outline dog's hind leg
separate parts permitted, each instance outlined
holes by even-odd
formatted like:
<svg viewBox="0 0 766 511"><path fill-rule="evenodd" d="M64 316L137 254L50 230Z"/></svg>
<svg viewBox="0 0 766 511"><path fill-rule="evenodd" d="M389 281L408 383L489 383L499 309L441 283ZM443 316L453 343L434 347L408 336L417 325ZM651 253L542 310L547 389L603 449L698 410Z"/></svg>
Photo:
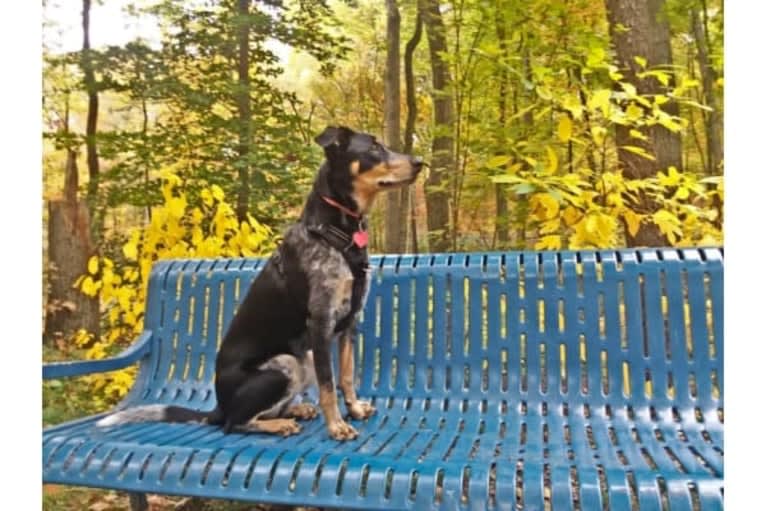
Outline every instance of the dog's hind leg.
<svg viewBox="0 0 766 511"><path fill-rule="evenodd" d="M249 374L243 380L227 403L226 409L224 410L226 418L224 428L227 433L235 428L240 428L246 425L252 419L256 419L277 408L290 397L290 380L283 372L272 369L257 370Z"/></svg>

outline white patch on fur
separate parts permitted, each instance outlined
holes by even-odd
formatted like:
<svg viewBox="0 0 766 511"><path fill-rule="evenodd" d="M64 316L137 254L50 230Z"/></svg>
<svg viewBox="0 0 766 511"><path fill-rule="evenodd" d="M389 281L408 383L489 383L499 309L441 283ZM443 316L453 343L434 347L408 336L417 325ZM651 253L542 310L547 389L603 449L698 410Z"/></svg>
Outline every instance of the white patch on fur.
<svg viewBox="0 0 766 511"><path fill-rule="evenodd" d="M276 403L270 408L259 413L254 418L253 420L278 418L281 411L287 403L292 401L309 386L316 385L316 378L313 363L313 350L308 350L302 361L292 355L286 354L281 354L274 357L259 366L261 370L269 369L280 371L288 378L289 382L286 392L282 399Z"/></svg>
<svg viewBox="0 0 766 511"><path fill-rule="evenodd" d="M126 409L107 416L96 422L96 427L105 427L128 423L151 421L163 421L166 417L167 405L154 404L156 405L146 405Z"/></svg>

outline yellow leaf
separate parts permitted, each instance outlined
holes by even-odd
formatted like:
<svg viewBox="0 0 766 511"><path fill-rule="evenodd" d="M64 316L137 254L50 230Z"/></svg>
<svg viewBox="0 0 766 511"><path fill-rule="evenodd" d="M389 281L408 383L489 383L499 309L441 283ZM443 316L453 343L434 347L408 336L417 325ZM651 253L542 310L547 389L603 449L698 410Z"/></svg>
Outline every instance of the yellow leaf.
<svg viewBox="0 0 766 511"><path fill-rule="evenodd" d="M623 218L625 219L629 234L633 237L637 234L638 230L639 230L642 219L641 215L636 214L634 211L627 209L623 214Z"/></svg>
<svg viewBox="0 0 766 511"><path fill-rule="evenodd" d="M135 261L137 258L137 248L136 244L131 241L123 246L122 250L125 257L129 260Z"/></svg>
<svg viewBox="0 0 766 511"><path fill-rule="evenodd" d="M628 95L629 97L633 97L637 95L637 91L636 87L632 84L628 82L621 82L620 84L623 89Z"/></svg>
<svg viewBox="0 0 766 511"><path fill-rule="evenodd" d="M582 115L583 106L579 98L573 94L566 94L562 100L561 105L563 108L571 113L574 119L580 119Z"/></svg>
<svg viewBox="0 0 766 511"><path fill-rule="evenodd" d="M665 115L661 115L658 120L659 124L661 125L670 131L675 133L680 132L683 128L681 124L669 116Z"/></svg>
<svg viewBox="0 0 766 511"><path fill-rule="evenodd" d="M214 185L211 186L212 195L218 202L223 201L224 197L224 193L220 186L214 184Z"/></svg>
<svg viewBox="0 0 766 511"><path fill-rule="evenodd" d="M563 212L562 216L567 226L571 226L575 224L579 219L581 215L579 211L575 208L569 205Z"/></svg>
<svg viewBox="0 0 766 511"><path fill-rule="evenodd" d="M557 250L561 248L561 235L546 235L537 241L534 248L537 250Z"/></svg>
<svg viewBox="0 0 766 511"><path fill-rule="evenodd" d="M653 155L649 154L646 150L642 148L637 146L628 145L619 146L620 148L630 152L638 155L646 159L654 161L656 159Z"/></svg>
<svg viewBox="0 0 766 511"><path fill-rule="evenodd" d="M586 66L593 68L599 66L604 60L606 56L606 52L605 48L598 46L590 48L586 57Z"/></svg>
<svg viewBox="0 0 766 511"><path fill-rule="evenodd" d="M191 214L191 218L192 224L197 225L202 222L204 216L200 208L196 207L192 210Z"/></svg>
<svg viewBox="0 0 766 511"><path fill-rule="evenodd" d="M511 156L502 155L492 157L492 158L487 161L486 166L492 168L497 168L507 164L511 160Z"/></svg>
<svg viewBox="0 0 766 511"><path fill-rule="evenodd" d="M559 210L559 205L557 200L549 194L545 193L535 193L530 199L530 208L532 211L534 217L541 221L549 220L558 214Z"/></svg>
<svg viewBox="0 0 766 511"><path fill-rule="evenodd" d="M554 233L558 231L560 227L560 219L557 217L555 217L550 220L545 221L541 223L540 228L540 233L545 235Z"/></svg>
<svg viewBox="0 0 766 511"><path fill-rule="evenodd" d="M213 203L213 199L212 195L208 189L202 189L201 193L200 191L200 196L202 200L204 205L210 207Z"/></svg>
<svg viewBox="0 0 766 511"><path fill-rule="evenodd" d="M548 162L545 169L545 173L548 175L555 173L558 168L558 158L556 152L550 146L546 146L546 149L548 157Z"/></svg>
<svg viewBox="0 0 766 511"><path fill-rule="evenodd" d="M659 228L662 233L667 236L670 242L674 243L678 235L681 234L681 223L677 216L666 210L662 209L655 212L652 216L652 220Z"/></svg>
<svg viewBox="0 0 766 511"><path fill-rule="evenodd" d="M677 189L677 190L675 194L675 197L681 200L687 200L690 194L689 188L685 187L686 186L682 186Z"/></svg>
<svg viewBox="0 0 766 511"><path fill-rule="evenodd" d="M88 276L82 281L81 288L82 292L88 296L93 297L98 293L98 288L96 284L90 276Z"/></svg>
<svg viewBox="0 0 766 511"><path fill-rule="evenodd" d="M94 255L89 260L87 264L88 272L93 275L97 274L98 272L99 266L99 262L98 257Z"/></svg>
<svg viewBox="0 0 766 511"><path fill-rule="evenodd" d="M634 59L636 63L638 63L641 68L646 68L647 64L647 60L645 58L638 56L634 56Z"/></svg>
<svg viewBox="0 0 766 511"><path fill-rule="evenodd" d="M631 121L635 121L641 118L643 114L643 109L642 109L634 103L631 102L628 106L625 112L627 119Z"/></svg>
<svg viewBox="0 0 766 511"><path fill-rule="evenodd" d="M567 142L571 139L573 127L572 122L568 115L565 115L560 118L558 126L558 135L559 139L563 142Z"/></svg>
<svg viewBox="0 0 766 511"><path fill-rule="evenodd" d="M608 115L610 104L611 91L608 89L600 89L595 91L588 102L589 106L593 111L600 108L605 116L609 116Z"/></svg>
<svg viewBox="0 0 766 511"><path fill-rule="evenodd" d="M629 129L629 133L631 137L646 141L647 139L648 141L648 137L638 130L634 129Z"/></svg>
<svg viewBox="0 0 766 511"><path fill-rule="evenodd" d="M682 177L678 171L675 166L669 166L667 174L660 172L658 174L658 182L664 187L673 187L677 186L681 183Z"/></svg>
<svg viewBox="0 0 766 511"><path fill-rule="evenodd" d="M602 146L605 140L606 135L607 131L604 127L600 126L592 126L591 129L591 134L595 143L599 146Z"/></svg>
<svg viewBox="0 0 766 511"><path fill-rule="evenodd" d="M168 200L168 208L171 215L176 218L180 218L183 217L187 204L185 197L181 196L182 197L175 197Z"/></svg>

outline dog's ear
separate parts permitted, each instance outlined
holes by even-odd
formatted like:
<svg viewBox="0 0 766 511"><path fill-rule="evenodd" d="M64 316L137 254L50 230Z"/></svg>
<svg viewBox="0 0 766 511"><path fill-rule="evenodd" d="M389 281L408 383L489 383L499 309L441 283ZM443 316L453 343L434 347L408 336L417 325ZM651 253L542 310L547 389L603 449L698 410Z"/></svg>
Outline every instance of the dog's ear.
<svg viewBox="0 0 766 511"><path fill-rule="evenodd" d="M328 126L322 133L315 138L315 142L322 147L326 149L332 146L338 146L341 148L347 147L354 132L350 129L346 127L336 127Z"/></svg>

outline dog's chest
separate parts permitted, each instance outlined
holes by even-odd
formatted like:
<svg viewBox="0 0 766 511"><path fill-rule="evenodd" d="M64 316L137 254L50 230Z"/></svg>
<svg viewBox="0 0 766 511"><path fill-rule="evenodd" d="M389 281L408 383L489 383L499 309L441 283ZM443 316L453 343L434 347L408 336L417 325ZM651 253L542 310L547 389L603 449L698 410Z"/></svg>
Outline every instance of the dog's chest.
<svg viewBox="0 0 766 511"><path fill-rule="evenodd" d="M365 268L353 274L353 281L347 309L341 312L341 317L336 325L335 330L337 332L347 329L356 315L363 307L369 291L370 274L365 265Z"/></svg>
<svg viewBox="0 0 766 511"><path fill-rule="evenodd" d="M370 281L366 254L357 254L358 258L349 258L347 254L335 253L332 258L332 264L325 270L328 278L326 283L332 296L326 303L331 309L331 314L335 320L335 333L345 330L352 324L355 317L364 306L368 294Z"/></svg>

